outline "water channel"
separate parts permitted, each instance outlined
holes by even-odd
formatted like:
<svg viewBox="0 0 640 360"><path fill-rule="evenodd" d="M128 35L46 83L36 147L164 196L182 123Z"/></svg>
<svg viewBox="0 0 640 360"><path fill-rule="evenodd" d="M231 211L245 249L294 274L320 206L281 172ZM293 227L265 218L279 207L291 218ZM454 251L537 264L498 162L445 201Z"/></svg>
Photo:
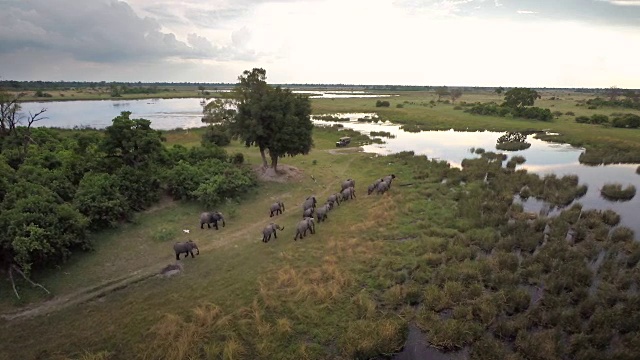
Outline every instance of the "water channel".
<svg viewBox="0 0 640 360"><path fill-rule="evenodd" d="M526 157L526 163L518 166L541 175L554 173L560 176L571 174L579 175L580 184L587 184L589 188L586 195L577 200L586 209L612 209L621 215L621 224L634 230L636 238L640 237L640 224L637 214L640 209L640 195L627 202L612 202L601 197L600 189L606 182L617 182L625 185L632 184L640 189L640 175L634 173L637 165L623 164L600 166L587 166L579 163L578 158L583 149L564 144L550 143L528 136L527 141L532 144L529 149L512 152L504 152L509 156L520 155ZM152 127L165 130L179 128L202 127L201 98L187 98L185 99L153 99L137 100L69 101L40 103L30 102L21 104L24 112L34 112L47 107L47 119L36 124L40 126L69 128L86 126L100 128L110 125L112 119L122 111L132 111L132 118L144 118L152 121ZM397 125L387 122L360 122L356 120L367 116L372 117L376 114L333 114L343 118L348 117L351 121L339 122L345 127L368 134L372 131L385 131L396 137L390 138L383 137L384 144L363 145L364 151L384 155L413 150L415 154L448 161L453 166L459 166L464 158L478 157L469 151L472 148L482 148L488 151L495 151L496 140L504 133L486 131L476 132L440 131L405 132ZM526 211L538 212L543 203L532 199L523 204ZM371 95L363 93L335 94L355 97ZM329 125L336 123L317 120L313 121L318 124ZM333 96L327 91L323 96Z"/></svg>

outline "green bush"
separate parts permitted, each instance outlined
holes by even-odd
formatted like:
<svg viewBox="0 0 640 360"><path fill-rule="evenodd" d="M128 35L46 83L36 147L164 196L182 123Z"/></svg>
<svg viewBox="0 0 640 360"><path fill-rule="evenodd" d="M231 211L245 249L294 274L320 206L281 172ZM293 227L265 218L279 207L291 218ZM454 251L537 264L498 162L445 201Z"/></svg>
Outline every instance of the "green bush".
<svg viewBox="0 0 640 360"><path fill-rule="evenodd" d="M610 122L608 116L600 114L594 114L591 116L590 123L595 124L602 124Z"/></svg>
<svg viewBox="0 0 640 360"><path fill-rule="evenodd" d="M235 153L231 158L231 163L239 165L244 163L244 157L243 153L239 152L237 153Z"/></svg>
<svg viewBox="0 0 640 360"><path fill-rule="evenodd" d="M575 116L575 113L571 111L569 111L565 113L565 115L570 116Z"/></svg>
<svg viewBox="0 0 640 360"><path fill-rule="evenodd" d="M578 123L590 123L591 119L589 117L585 116L579 116L575 118L575 121Z"/></svg>
<svg viewBox="0 0 640 360"><path fill-rule="evenodd" d="M225 146L230 144L230 137L227 133L225 127L221 125L209 125L202 136L202 145L205 146L212 145L221 146Z"/></svg>
<svg viewBox="0 0 640 360"><path fill-rule="evenodd" d="M386 101L378 100L377 99L375 107L388 107L390 106L390 102L385 100Z"/></svg>
<svg viewBox="0 0 640 360"><path fill-rule="evenodd" d="M89 219L91 228L96 229L100 229L110 227L115 227L119 222L125 219L129 216L127 201L123 195L119 192L119 183L118 178L114 175L103 173L87 173L81 181L73 201L76 208Z"/></svg>
<svg viewBox="0 0 640 360"><path fill-rule="evenodd" d="M634 129L640 127L640 116L633 114L625 114L620 116L616 116L611 122L613 127L622 128L632 128Z"/></svg>

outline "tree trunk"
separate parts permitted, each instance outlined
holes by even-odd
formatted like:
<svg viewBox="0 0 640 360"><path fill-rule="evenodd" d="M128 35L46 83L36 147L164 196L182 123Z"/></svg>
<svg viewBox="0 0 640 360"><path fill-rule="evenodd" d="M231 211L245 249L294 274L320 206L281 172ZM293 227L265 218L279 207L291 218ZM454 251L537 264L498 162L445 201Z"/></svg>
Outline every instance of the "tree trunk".
<svg viewBox="0 0 640 360"><path fill-rule="evenodd" d="M271 156L272 168L273 168L275 173L277 174L277 169L278 157Z"/></svg>
<svg viewBox="0 0 640 360"><path fill-rule="evenodd" d="M260 152L262 159L264 169L268 167L268 164L267 159L265 153L265 149L264 147L260 147Z"/></svg>

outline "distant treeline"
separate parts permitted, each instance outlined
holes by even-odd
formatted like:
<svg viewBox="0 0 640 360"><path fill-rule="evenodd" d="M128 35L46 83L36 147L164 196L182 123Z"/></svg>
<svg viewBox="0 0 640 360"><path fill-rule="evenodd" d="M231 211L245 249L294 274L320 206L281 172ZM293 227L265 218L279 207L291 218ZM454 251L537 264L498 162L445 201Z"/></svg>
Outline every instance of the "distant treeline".
<svg viewBox="0 0 640 360"><path fill-rule="evenodd" d="M182 82L113 82L101 81L97 82L75 81L30 81L0 80L0 89L12 91L41 89L44 90L55 90L75 88L87 88L108 87L115 84L136 87L196 87L203 86L208 87L231 88L236 84L234 83ZM431 91L440 86L416 85L402 85L384 84L373 85L351 84L334 84L285 83L272 85L287 88L306 88L334 90L355 90L388 91ZM531 88L537 90L548 90L567 91L589 93L606 93L611 88ZM486 91L493 91L498 87L464 86L458 87L465 90Z"/></svg>

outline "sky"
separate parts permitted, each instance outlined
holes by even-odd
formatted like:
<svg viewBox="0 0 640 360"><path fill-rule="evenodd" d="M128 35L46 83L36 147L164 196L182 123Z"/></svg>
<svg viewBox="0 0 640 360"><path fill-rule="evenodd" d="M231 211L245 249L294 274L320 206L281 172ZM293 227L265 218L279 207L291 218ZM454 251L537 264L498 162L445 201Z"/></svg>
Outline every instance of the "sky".
<svg viewBox="0 0 640 360"><path fill-rule="evenodd" d="M242 72L257 67L266 69L268 83L301 83L384 84L446 86L606 87L640 88L640 0L120 0L0 0L0 80L191 82L220 82L235 83Z"/></svg>

